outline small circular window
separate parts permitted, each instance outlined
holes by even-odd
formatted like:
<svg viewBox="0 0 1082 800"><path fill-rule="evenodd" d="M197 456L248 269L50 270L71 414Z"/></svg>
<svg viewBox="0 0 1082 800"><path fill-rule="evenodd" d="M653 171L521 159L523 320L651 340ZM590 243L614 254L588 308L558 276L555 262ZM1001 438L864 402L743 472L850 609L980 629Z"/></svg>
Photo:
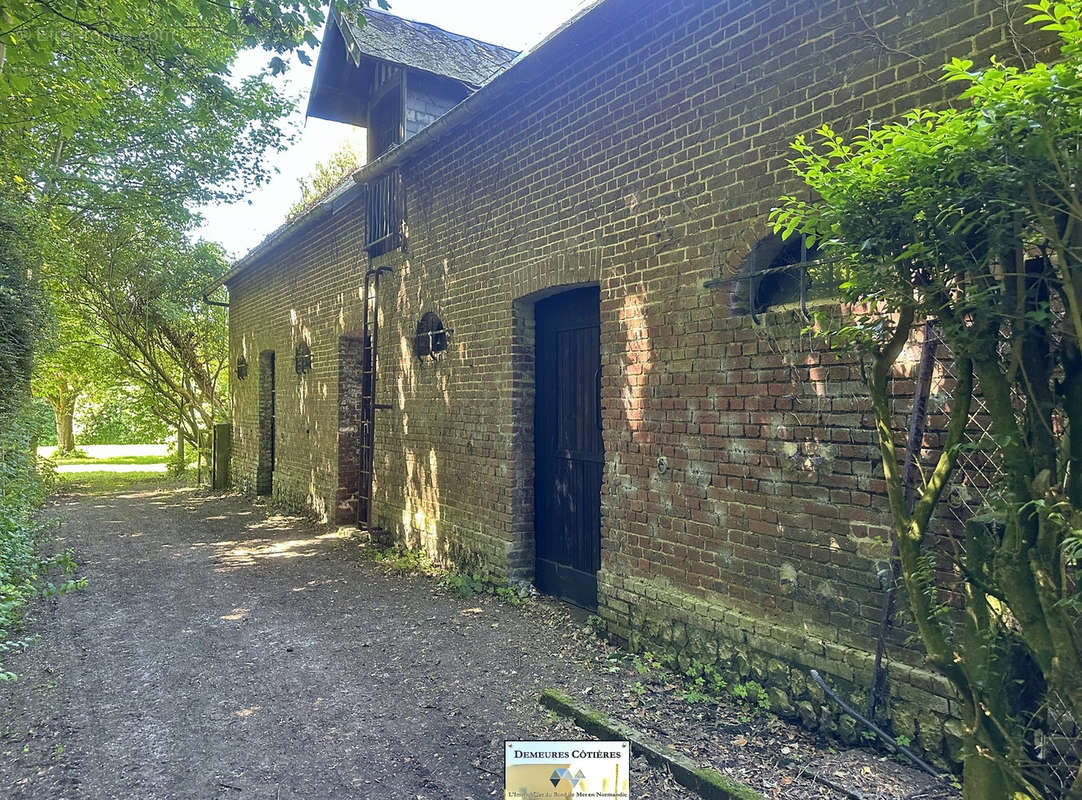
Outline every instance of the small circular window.
<svg viewBox="0 0 1082 800"><path fill-rule="evenodd" d="M822 256L816 247L804 248L801 235L784 240L776 234L771 234L758 242L743 260L730 299L730 313L755 315L797 304L803 306L810 297L831 296L837 288L832 273L823 276L823 268L819 263Z"/></svg>
<svg viewBox="0 0 1082 800"><path fill-rule="evenodd" d="M422 316L417 324L414 342L414 352L417 357L422 360L427 357L435 359L443 352L447 350L448 344L448 337L451 331L445 328L443 322L435 312L428 311Z"/></svg>

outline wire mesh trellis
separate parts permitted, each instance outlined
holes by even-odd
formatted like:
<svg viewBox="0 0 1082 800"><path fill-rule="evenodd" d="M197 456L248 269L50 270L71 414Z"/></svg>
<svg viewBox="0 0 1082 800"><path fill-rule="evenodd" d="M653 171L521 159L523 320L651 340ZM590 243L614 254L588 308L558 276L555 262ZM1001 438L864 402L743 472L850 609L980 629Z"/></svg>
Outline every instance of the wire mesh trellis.
<svg viewBox="0 0 1082 800"><path fill-rule="evenodd" d="M971 415L964 444L959 453L955 472L945 497L946 506L954 520L962 524L981 515L990 514L996 505L996 494L1003 483L1004 475L1001 456L994 442L991 414L977 382L971 403ZM957 379L954 359L947 345L941 343L936 351L935 375L929 405L945 417L949 410L950 397Z"/></svg>
<svg viewBox="0 0 1082 800"><path fill-rule="evenodd" d="M974 520L995 519L1004 499L1002 494L1006 476L1000 451L996 443L991 413L976 379L971 405L971 416L953 477L945 495L945 510L940 514L936 530L954 552L953 558L963 557L964 540L961 534L964 525ZM1067 702L1055 689L1050 689L1037 708L1018 723L1024 726L1025 755L1018 765L1026 776L1050 798L1067 797L1077 780L1082 759L1082 732ZM936 349L933 384L929 399L929 415L938 417L937 425L929 425L929 429L944 430L956 378L955 361L948 347L941 342ZM927 467L940 454L927 443L922 459ZM1016 409L1021 411L1026 401L1021 395L1016 400ZM1054 417L1053 425L1062 435L1063 423Z"/></svg>
<svg viewBox="0 0 1082 800"><path fill-rule="evenodd" d="M1029 778L1055 797L1066 797L1076 781L1082 750L1082 739L1077 725L1066 701L1056 690L1051 690L1044 704L1029 726L1028 737L1033 743L1031 754L1032 759L1022 767Z"/></svg>

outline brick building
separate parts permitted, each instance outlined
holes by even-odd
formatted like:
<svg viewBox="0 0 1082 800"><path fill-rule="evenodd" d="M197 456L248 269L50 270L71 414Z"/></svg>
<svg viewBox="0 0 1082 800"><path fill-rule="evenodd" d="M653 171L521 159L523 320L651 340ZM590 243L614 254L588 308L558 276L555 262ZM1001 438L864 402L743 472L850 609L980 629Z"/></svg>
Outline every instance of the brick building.
<svg viewBox="0 0 1082 800"><path fill-rule="evenodd" d="M869 686L889 551L881 471L858 367L803 335L802 303L829 301L829 284L801 297L799 273L780 269L801 260L800 247L771 236L766 217L781 195L802 191L787 171L788 142L826 122L844 132L944 98L935 67L952 56L1013 56L1026 50L1012 36L1015 0L831 0L819 1L602 0L524 56L376 12L363 30L333 17L321 52L309 113L369 127L370 162L305 215L280 229L228 273L231 357L248 377L233 381L234 479L239 485L345 523L360 518L397 541L596 607L612 633L636 647L664 647L770 686L774 709L832 731L839 719L805 671L816 667L856 698ZM894 630L889 641L894 729L938 753L949 749L950 692ZM899 397L913 390L900 375Z"/></svg>

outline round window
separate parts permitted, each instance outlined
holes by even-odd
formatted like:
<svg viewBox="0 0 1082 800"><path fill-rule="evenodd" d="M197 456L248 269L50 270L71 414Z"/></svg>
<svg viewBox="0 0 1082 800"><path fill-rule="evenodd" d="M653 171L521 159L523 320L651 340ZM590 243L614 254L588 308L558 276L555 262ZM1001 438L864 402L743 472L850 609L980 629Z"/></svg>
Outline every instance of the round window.
<svg viewBox="0 0 1082 800"><path fill-rule="evenodd" d="M417 357L422 360L426 357L437 358L439 354L447 350L449 330L445 329L442 321L436 313L429 311L422 316L417 324L414 342L414 352Z"/></svg>

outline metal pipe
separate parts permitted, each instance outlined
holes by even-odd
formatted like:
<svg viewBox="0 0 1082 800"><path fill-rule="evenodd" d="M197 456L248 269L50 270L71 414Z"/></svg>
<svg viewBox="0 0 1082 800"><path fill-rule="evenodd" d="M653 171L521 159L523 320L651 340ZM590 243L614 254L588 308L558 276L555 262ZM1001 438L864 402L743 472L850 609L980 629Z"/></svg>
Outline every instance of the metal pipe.
<svg viewBox="0 0 1082 800"><path fill-rule="evenodd" d="M907 758L917 767L928 774L942 781L941 773L907 748L902 745L873 722L862 715L858 712L831 689L816 670L812 669L810 674L814 681L822 688L826 695L846 713L854 719L862 723L893 749Z"/></svg>
<svg viewBox="0 0 1082 800"><path fill-rule="evenodd" d="M357 510L358 524L365 525L369 524L370 516L371 471L368 465L369 455L369 435L374 419L368 396L368 372L370 367L371 355L369 329L370 282L374 271L370 269L365 272L364 280L362 322L361 406L360 413L360 421L362 440L358 443L360 452L360 461L358 473L358 506Z"/></svg>
<svg viewBox="0 0 1082 800"><path fill-rule="evenodd" d="M227 302L222 302L213 300L208 297L209 292L203 292L201 299L205 304L218 307L229 308L230 304Z"/></svg>
<svg viewBox="0 0 1082 800"><path fill-rule="evenodd" d="M393 270L389 265L368 269L365 274L362 322L362 348L364 355L362 366L362 423L363 427L362 460L360 467L360 479L363 483L359 488L359 496L364 498L363 517L361 513L362 509L358 507L358 523L366 525L371 525L372 489L372 474L374 463L374 438L376 402L378 337L379 321L379 286L381 274ZM370 317L370 302L373 306Z"/></svg>

